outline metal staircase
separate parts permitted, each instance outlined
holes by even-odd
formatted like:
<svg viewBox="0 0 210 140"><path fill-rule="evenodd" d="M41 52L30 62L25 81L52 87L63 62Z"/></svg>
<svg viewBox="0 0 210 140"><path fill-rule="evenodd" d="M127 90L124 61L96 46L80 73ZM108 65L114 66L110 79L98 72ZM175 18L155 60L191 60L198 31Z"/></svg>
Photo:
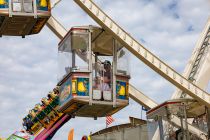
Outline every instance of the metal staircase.
<svg viewBox="0 0 210 140"><path fill-rule="evenodd" d="M207 49L210 44L209 42L210 38L210 28L209 28L206 36L200 49L196 59L193 65L192 70L188 79L191 81L194 81L195 80L194 77L196 75L196 71L197 73L202 57L203 59L203 54L204 54L206 49Z"/></svg>
<svg viewBox="0 0 210 140"><path fill-rule="evenodd" d="M202 43L200 48L198 49L198 53L192 66L192 68L189 75L188 80L192 82L196 82L196 74L197 74L200 67L202 63L201 62L204 57L205 57L205 53L209 50L207 50L210 44L209 42L210 40L210 28L208 25L208 29ZM182 91L181 98L185 98L187 94L183 92Z"/></svg>

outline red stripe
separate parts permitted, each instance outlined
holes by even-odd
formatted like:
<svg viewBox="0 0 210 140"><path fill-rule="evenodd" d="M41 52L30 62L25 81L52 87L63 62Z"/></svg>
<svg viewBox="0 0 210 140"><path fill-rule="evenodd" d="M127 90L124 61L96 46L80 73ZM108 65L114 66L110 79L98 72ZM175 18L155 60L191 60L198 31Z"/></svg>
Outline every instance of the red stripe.
<svg viewBox="0 0 210 140"><path fill-rule="evenodd" d="M106 119L106 124L108 125L112 123L113 121L114 123L114 118L113 120L112 116L107 116Z"/></svg>

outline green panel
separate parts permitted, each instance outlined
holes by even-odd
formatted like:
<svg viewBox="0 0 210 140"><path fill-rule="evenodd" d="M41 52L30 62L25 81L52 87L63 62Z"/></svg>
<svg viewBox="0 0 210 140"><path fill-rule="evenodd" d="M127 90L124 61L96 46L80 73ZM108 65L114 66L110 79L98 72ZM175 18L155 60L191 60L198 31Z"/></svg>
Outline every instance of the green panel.
<svg viewBox="0 0 210 140"><path fill-rule="evenodd" d="M45 115L46 114L49 114L52 110L53 109L49 106L47 106L44 110Z"/></svg>
<svg viewBox="0 0 210 140"><path fill-rule="evenodd" d="M26 140L23 138L21 138L14 135L10 136L7 140Z"/></svg>
<svg viewBox="0 0 210 140"><path fill-rule="evenodd" d="M45 117L46 116L44 112L42 111L37 115L38 119L43 120Z"/></svg>
<svg viewBox="0 0 210 140"><path fill-rule="evenodd" d="M53 100L54 101L50 104L54 109L58 104L59 100L55 100L57 99Z"/></svg>
<svg viewBox="0 0 210 140"><path fill-rule="evenodd" d="M35 117L32 121L34 124L38 122L38 119L36 118Z"/></svg>

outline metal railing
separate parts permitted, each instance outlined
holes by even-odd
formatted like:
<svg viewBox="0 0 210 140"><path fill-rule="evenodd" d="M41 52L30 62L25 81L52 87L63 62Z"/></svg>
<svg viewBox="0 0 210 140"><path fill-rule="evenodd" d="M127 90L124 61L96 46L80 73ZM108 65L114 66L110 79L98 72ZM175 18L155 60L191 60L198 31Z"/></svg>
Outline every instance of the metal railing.
<svg viewBox="0 0 210 140"><path fill-rule="evenodd" d="M9 16L12 17L14 15L26 15L24 16L30 15L34 15L35 19L37 16L37 5L36 1L28 0L9 0Z"/></svg>
<svg viewBox="0 0 210 140"><path fill-rule="evenodd" d="M34 0L10 0L8 1L9 7L9 16L12 17L14 15L18 15L29 16L33 15L36 19L37 17L37 11L41 11L45 12L49 11L49 2L48 0L38 0L40 1ZM44 2L45 5L44 6L40 5Z"/></svg>

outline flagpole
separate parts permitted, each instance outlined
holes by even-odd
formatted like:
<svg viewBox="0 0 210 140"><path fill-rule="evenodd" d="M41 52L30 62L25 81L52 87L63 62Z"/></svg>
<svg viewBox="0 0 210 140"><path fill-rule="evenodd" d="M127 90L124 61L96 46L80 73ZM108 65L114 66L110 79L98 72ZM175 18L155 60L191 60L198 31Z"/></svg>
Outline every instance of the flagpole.
<svg viewBox="0 0 210 140"><path fill-rule="evenodd" d="M141 112L141 120L142 118L142 113L143 107L142 105Z"/></svg>

